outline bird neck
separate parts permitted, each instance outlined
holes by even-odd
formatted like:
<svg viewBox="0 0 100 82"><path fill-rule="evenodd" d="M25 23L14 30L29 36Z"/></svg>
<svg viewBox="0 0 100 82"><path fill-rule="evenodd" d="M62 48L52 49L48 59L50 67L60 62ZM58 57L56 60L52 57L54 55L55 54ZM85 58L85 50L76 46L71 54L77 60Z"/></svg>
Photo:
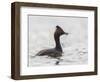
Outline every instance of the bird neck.
<svg viewBox="0 0 100 82"><path fill-rule="evenodd" d="M60 42L60 36L58 35L54 35L55 43L56 44L55 49L62 52L62 48Z"/></svg>

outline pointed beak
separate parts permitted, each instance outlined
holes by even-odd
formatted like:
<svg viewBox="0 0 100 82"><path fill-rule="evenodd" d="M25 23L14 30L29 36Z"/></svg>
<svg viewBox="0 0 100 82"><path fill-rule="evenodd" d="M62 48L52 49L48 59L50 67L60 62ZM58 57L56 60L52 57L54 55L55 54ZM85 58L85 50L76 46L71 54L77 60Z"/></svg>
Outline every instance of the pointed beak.
<svg viewBox="0 0 100 82"><path fill-rule="evenodd" d="M64 32L66 33L63 34L68 35L69 33Z"/></svg>

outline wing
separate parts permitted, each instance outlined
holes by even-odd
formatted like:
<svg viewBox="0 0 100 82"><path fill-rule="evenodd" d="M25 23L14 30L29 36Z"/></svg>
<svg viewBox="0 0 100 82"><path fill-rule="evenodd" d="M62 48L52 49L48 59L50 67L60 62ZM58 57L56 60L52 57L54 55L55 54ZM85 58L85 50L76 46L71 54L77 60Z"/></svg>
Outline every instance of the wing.
<svg viewBox="0 0 100 82"><path fill-rule="evenodd" d="M38 56L41 56L49 54L54 52L54 50L52 49L44 49L46 50L42 50L37 53Z"/></svg>
<svg viewBox="0 0 100 82"><path fill-rule="evenodd" d="M42 56L46 55L51 57L55 57L53 58L62 56L62 53L54 49L45 49L47 50L42 50L38 53L37 54L38 56Z"/></svg>

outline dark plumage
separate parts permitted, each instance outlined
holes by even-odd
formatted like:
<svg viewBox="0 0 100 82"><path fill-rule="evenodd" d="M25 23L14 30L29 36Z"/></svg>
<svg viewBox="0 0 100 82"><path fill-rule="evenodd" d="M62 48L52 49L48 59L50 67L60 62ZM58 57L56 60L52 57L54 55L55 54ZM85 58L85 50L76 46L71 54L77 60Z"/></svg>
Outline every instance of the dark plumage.
<svg viewBox="0 0 100 82"><path fill-rule="evenodd" d="M62 56L62 52L57 50L54 48L50 49L48 49L42 50L36 55L41 56L47 55L51 57L58 58L56 57L61 57Z"/></svg>
<svg viewBox="0 0 100 82"><path fill-rule="evenodd" d="M66 33L62 30L60 26L56 26L56 30L54 34L54 36L55 44L56 44L55 48L42 50L38 53L37 54L38 56L42 56L46 55L54 58L58 58L62 56L63 51L60 43L60 36L64 34L68 35L68 33Z"/></svg>

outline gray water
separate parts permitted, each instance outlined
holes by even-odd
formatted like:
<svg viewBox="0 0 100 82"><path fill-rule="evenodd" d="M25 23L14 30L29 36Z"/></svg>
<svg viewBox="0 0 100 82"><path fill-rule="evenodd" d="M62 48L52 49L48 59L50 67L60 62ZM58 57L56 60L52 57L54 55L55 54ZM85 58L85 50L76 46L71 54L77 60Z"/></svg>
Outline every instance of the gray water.
<svg viewBox="0 0 100 82"><path fill-rule="evenodd" d="M61 55L63 55L60 59L60 60L46 56L35 56L35 58L32 54L36 53L34 52L35 53L30 53L29 58L29 66L39 66L52 65L56 65L56 62L59 61L59 64L57 65L74 65L83 64L87 64L88 62L88 50L84 47L82 48L78 46L79 47L75 46L72 46L74 47L65 48L63 49L64 53Z"/></svg>

